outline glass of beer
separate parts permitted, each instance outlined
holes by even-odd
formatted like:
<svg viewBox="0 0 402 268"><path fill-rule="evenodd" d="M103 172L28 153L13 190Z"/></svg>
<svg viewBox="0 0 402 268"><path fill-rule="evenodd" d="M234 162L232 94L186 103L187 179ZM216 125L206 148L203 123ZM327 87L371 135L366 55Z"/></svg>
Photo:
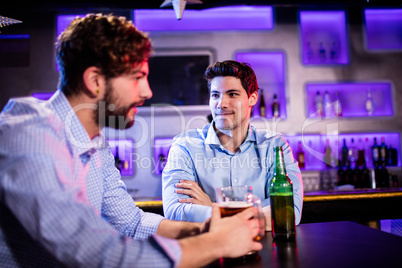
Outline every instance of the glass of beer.
<svg viewBox="0 0 402 268"><path fill-rule="evenodd" d="M255 238L256 242L257 241L261 240L265 233L265 218L262 210L262 206L261 199L256 196L252 194L252 186L230 186L226 187L221 187L216 189L216 202L220 208L221 217L225 217L232 216L248 208L252 207L256 207L258 211L257 216L259 220L259 230L258 234ZM249 254L255 253L254 251Z"/></svg>

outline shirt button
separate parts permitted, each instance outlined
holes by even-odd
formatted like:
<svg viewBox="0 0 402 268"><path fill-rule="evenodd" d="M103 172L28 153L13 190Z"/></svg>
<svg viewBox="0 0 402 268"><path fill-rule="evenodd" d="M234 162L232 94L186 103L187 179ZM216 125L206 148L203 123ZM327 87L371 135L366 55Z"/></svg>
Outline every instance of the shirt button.
<svg viewBox="0 0 402 268"><path fill-rule="evenodd" d="M238 182L238 179L234 179L234 182Z"/></svg>

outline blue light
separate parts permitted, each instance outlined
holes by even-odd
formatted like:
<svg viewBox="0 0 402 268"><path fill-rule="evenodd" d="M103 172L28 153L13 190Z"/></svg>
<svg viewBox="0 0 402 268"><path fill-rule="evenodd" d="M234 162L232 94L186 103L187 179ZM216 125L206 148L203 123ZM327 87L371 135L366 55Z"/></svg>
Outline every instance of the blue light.
<svg viewBox="0 0 402 268"><path fill-rule="evenodd" d="M30 37L30 35L0 35L0 39L29 39Z"/></svg>
<svg viewBox="0 0 402 268"><path fill-rule="evenodd" d="M37 92L39 93L32 93L32 97L33 97L40 100L47 100L51 98L51 96L55 93L53 92L39 92L41 93Z"/></svg>
<svg viewBox="0 0 402 268"><path fill-rule="evenodd" d="M83 14L70 14L68 15L58 15L57 18L57 27L56 25L57 31L57 36L59 36L67 27L70 23L72 21L76 18L78 17L81 18L86 16Z"/></svg>
<svg viewBox="0 0 402 268"><path fill-rule="evenodd" d="M346 16L344 11L300 11L300 23L302 55L302 60L304 65L343 64L349 64L348 49L348 45L346 25Z"/></svg>
<svg viewBox="0 0 402 268"><path fill-rule="evenodd" d="M371 50L399 49L402 49L402 9L366 9L364 12L365 16L366 30L366 38L367 48Z"/></svg>
<svg viewBox="0 0 402 268"><path fill-rule="evenodd" d="M269 6L260 7L242 6L236 6L232 7L224 7L199 10L184 10L183 20L176 20L173 9L147 10L134 10L134 23L140 30L147 31L197 31L220 30L269 30L273 29L273 9Z"/></svg>

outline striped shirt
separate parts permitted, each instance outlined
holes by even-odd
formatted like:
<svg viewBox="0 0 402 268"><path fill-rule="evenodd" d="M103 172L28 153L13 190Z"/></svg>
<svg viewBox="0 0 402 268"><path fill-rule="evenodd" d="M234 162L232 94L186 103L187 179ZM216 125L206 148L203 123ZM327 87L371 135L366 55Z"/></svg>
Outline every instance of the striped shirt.
<svg viewBox="0 0 402 268"><path fill-rule="evenodd" d="M179 242L156 235L156 231L163 217L140 210L129 195L118 171L114 165L114 158L104 137L100 135L91 140L74 111L86 106L72 108L63 93L57 91L49 101L41 101L31 98L10 99L0 116L0 267L57 267L61 266L74 267L168 267L175 266L181 257Z"/></svg>

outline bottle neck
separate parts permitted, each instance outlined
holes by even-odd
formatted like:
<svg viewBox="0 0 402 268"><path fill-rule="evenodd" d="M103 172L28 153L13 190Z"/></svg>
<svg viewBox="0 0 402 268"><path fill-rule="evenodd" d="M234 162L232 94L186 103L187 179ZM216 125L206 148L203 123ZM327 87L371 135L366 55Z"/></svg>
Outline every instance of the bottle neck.
<svg viewBox="0 0 402 268"><path fill-rule="evenodd" d="M275 147L276 157L276 165L275 169L276 177L279 178L286 178L287 176L283 152L283 148L281 147Z"/></svg>

